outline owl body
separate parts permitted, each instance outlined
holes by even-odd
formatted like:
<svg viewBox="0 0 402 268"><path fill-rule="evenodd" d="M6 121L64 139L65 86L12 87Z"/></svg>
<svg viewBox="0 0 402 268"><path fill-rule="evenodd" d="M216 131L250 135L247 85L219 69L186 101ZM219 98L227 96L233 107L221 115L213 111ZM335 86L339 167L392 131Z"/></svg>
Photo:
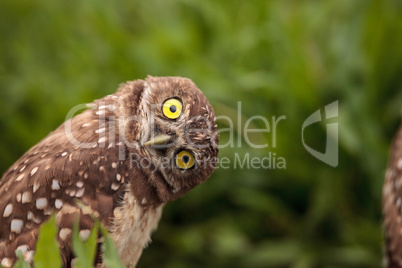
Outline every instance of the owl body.
<svg viewBox="0 0 402 268"><path fill-rule="evenodd" d="M394 139L391 149L391 153L389 161L389 165L386 172L385 180L383 190L383 209L384 223L383 221L385 236L385 258L386 262L385 266L395 268L402 267L402 125L398 131Z"/></svg>
<svg viewBox="0 0 402 268"><path fill-rule="evenodd" d="M85 240L94 224L92 216L96 216L109 231L114 240L121 260L127 266L136 264L144 248L149 241L151 232L156 229L164 204L182 196L192 188L206 180L215 168L213 159L217 156L218 135L213 110L206 98L190 79L176 77L149 77L145 80L137 80L121 85L117 92L94 102L90 108L71 118L33 147L12 166L5 173L0 181L0 261L3 266L10 267L16 260L15 249L22 250L27 261L32 262L40 226L54 213L58 229L58 240L64 267L71 267L75 257L71 248L71 238L73 222L79 218L80 237ZM95 264L102 264L102 254L99 251ZM72 113L79 111L78 106ZM211 164L204 165L211 160Z"/></svg>

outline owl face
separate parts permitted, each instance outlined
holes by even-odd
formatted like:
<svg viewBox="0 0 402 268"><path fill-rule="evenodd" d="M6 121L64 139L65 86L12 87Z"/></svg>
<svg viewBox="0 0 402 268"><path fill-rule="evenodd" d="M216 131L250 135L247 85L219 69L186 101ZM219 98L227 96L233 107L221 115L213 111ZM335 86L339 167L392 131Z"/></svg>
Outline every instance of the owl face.
<svg viewBox="0 0 402 268"><path fill-rule="evenodd" d="M218 133L216 128L215 115L211 106L206 98L193 82L189 79L176 77L148 77L143 84L139 105L139 112L136 116L139 127L129 129L140 129L138 135L133 135L133 142L139 144L139 153L135 152L129 157L136 162L135 168L151 170L153 174L150 178L152 184L164 189L157 189L161 199L165 201L169 201L182 195L208 178L215 168L218 151Z"/></svg>

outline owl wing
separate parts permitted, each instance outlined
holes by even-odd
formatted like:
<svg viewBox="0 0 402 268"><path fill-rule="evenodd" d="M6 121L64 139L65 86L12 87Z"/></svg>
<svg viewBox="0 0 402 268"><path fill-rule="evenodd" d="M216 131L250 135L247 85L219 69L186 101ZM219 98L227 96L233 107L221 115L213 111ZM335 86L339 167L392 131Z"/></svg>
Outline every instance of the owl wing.
<svg viewBox="0 0 402 268"><path fill-rule="evenodd" d="M393 142L389 164L386 174L383 190L383 206L384 224L386 244L386 255L388 264L388 267L402 267L402 126L401 126Z"/></svg>
<svg viewBox="0 0 402 268"><path fill-rule="evenodd" d="M59 232L57 238L60 246L64 267L70 267L73 256L71 250L71 237L73 222L79 216L80 235L83 239L87 238L93 225L91 214L96 215L107 228L111 223L114 208L118 206L124 193L125 174L122 173L122 163L119 159L119 144L112 133L116 123L108 117L108 110L99 108L87 110L66 122L23 155L4 175L0 182L0 263L6 267L11 267L16 260L15 249L23 250L25 260L32 261L36 242L41 225L54 211ZM77 204L77 200L84 204L84 208Z"/></svg>

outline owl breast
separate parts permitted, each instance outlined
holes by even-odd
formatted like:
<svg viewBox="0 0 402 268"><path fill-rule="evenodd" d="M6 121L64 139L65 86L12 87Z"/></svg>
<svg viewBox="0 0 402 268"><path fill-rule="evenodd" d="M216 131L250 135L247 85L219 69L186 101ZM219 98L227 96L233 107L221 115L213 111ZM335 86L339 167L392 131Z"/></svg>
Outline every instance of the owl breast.
<svg viewBox="0 0 402 268"><path fill-rule="evenodd" d="M144 247L151 241L150 236L152 232L156 229L162 213L163 204L155 207L145 207L140 205L141 201L137 200L131 191L129 185L123 199L122 206L115 208L113 212L114 216L111 232L111 234L114 240L120 257L123 264L127 266L132 267L136 265L142 253Z"/></svg>

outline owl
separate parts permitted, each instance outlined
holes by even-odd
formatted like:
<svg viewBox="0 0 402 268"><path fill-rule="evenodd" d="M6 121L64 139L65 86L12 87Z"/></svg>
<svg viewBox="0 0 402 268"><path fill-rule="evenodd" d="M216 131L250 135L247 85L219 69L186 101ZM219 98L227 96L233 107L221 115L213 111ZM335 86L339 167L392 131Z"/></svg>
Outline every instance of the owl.
<svg viewBox="0 0 402 268"><path fill-rule="evenodd" d="M386 254L385 259L386 267L390 267L394 268L398 267L402 267L402 125L398 131L394 139L391 152L388 169L387 168L383 190L383 212L384 222L383 222L385 234L386 246Z"/></svg>
<svg viewBox="0 0 402 268"><path fill-rule="evenodd" d="M95 101L83 111L81 105L72 109L64 123L33 147L5 172L0 181L0 264L9 268L16 262L15 249L21 250L25 259L31 263L35 252L35 245L41 225L54 213L58 230L58 239L64 268L73 266L75 259L71 246L72 228L75 220L79 219L79 234L82 239L87 239L94 224L93 215L109 230L123 264L130 267L136 264L144 248L150 240L150 235L157 227L164 204L182 196L191 189L206 180L215 169L219 137L213 109L204 95L190 79L178 77L148 77L144 80L135 80L121 85L116 93ZM95 265L102 266L102 255L98 252ZM101 249L102 238L97 240Z"/></svg>

